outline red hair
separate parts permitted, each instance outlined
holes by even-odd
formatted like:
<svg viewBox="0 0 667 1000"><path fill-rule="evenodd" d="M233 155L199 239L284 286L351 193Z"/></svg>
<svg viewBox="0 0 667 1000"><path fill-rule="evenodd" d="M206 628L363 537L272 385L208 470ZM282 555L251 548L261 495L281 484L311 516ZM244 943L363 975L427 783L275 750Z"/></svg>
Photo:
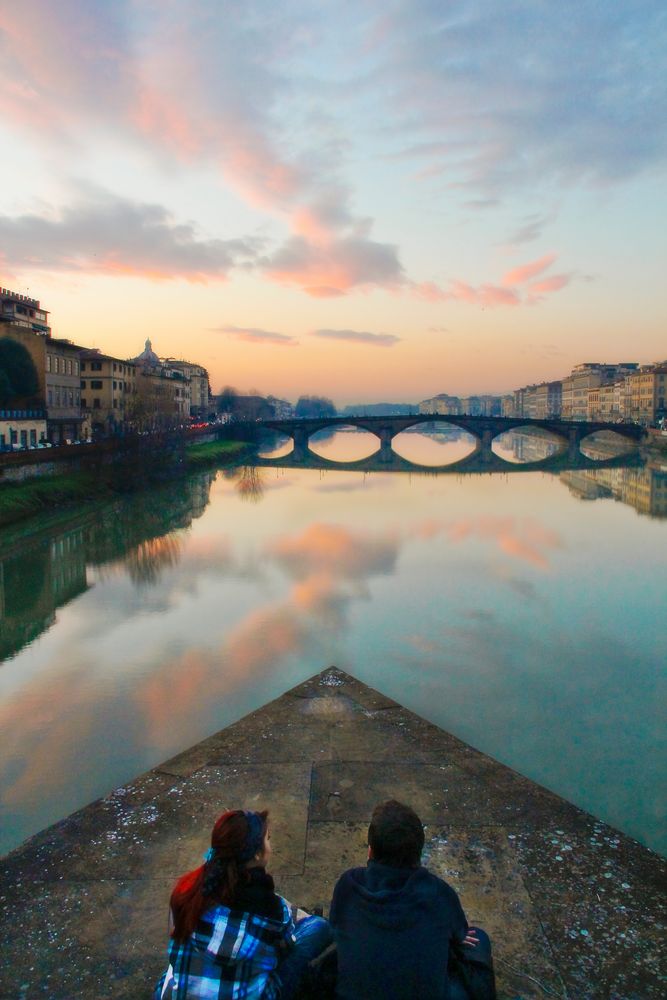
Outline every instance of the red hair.
<svg viewBox="0 0 667 1000"><path fill-rule="evenodd" d="M247 818L242 810L231 810L224 813L217 819L211 834L211 846L215 851L214 861L204 864L182 876L176 884L170 898L170 904L174 922L172 937L184 942L193 932L201 915L213 905L222 904L232 908L237 887L248 879L246 862L240 859L247 841L249 827ZM213 863L216 867L215 891L206 893L207 871ZM268 809L259 813L263 823L264 836L268 825Z"/></svg>

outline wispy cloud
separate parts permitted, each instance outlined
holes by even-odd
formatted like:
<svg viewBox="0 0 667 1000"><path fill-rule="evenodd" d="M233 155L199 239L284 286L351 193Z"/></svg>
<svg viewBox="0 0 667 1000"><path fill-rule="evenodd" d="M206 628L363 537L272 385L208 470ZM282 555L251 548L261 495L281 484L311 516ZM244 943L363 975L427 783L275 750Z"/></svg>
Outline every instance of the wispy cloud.
<svg viewBox="0 0 667 1000"><path fill-rule="evenodd" d="M523 284L549 268L555 261L556 255L552 253L544 256L536 260L519 266L509 271L503 276L502 283L505 286L513 286Z"/></svg>
<svg viewBox="0 0 667 1000"><path fill-rule="evenodd" d="M487 283L475 286L458 279L452 279L445 288L434 282L414 283L410 286L415 295L430 302L459 302L486 308L506 306L534 305L543 300L546 295L562 290L572 281L574 274L560 274L546 277L536 281L531 280L546 271L556 260L556 254L548 254L534 261L523 264L507 272L503 277L500 284Z"/></svg>
<svg viewBox="0 0 667 1000"><path fill-rule="evenodd" d="M250 328L231 325L224 325L212 328L212 332L222 333L243 341L251 343L265 343L274 344L282 346L294 346L298 344L298 340L291 336L274 331L270 331L258 328Z"/></svg>
<svg viewBox="0 0 667 1000"><path fill-rule="evenodd" d="M95 188L88 188L77 201L48 215L26 214L16 217L0 216L0 261L6 269L36 269L50 271L79 271L133 275L160 279L184 278L190 281L224 280L232 268L254 262L260 249L259 241L247 238L226 240L205 238L192 223L178 223L163 205L132 201Z"/></svg>
<svg viewBox="0 0 667 1000"><path fill-rule="evenodd" d="M407 151L412 162L421 162L421 176L442 177L476 199L555 184L612 182L636 175L665 160L667 153L667 134L654 126L667 115L665 87L656 83L665 43L664 11L658 2L636 3L620 0L613 10L592 0L577 3L575 31L571 11L564 5L495 4L490 0L478 0L445 12L436 0L416 5L410 0L397 0L368 25L368 40L376 63L375 86L385 87L394 106L391 132L395 154Z"/></svg>
<svg viewBox="0 0 667 1000"><path fill-rule="evenodd" d="M535 214L525 217L517 229L515 229L505 242L510 247L515 246L534 241L540 237L551 220L552 216L544 214Z"/></svg>
<svg viewBox="0 0 667 1000"><path fill-rule="evenodd" d="M400 342L401 338L395 335L386 333L376 333L346 329L328 329L324 328L311 331L311 335L319 338L362 343L380 347L390 347Z"/></svg>

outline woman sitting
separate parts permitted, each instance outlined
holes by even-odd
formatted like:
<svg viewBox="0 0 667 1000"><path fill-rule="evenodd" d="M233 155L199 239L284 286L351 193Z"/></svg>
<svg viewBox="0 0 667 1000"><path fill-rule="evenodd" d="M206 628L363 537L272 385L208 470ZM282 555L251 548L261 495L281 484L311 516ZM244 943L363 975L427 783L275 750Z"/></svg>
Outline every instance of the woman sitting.
<svg viewBox="0 0 667 1000"><path fill-rule="evenodd" d="M170 903L173 926L168 952L170 965L156 986L154 1000L226 1000L230 998L254 998L287 1000L296 996L308 963L331 944L332 935L328 922L318 916L308 916L294 924L288 902L274 892L274 883L266 868L271 852L268 812L248 812L234 810L223 813L214 825L204 864L180 878L172 893Z"/></svg>

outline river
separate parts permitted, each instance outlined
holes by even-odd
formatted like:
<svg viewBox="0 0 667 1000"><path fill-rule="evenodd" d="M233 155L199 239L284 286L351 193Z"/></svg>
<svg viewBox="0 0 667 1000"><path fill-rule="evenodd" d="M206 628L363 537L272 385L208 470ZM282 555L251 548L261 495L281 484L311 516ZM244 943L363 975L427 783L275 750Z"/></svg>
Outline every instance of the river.
<svg viewBox="0 0 667 1000"><path fill-rule="evenodd" d="M0 852L259 706L332 663L662 853L666 853L664 733L667 569L667 464L513 474L412 474L279 467L288 446L264 450L277 466L209 472L52 523L34 522L0 533ZM459 459L470 445L461 434L403 436L395 445L407 457L431 466ZM352 461L378 448L369 435L339 432L311 445L327 458ZM516 437L498 447L516 465L549 446Z"/></svg>

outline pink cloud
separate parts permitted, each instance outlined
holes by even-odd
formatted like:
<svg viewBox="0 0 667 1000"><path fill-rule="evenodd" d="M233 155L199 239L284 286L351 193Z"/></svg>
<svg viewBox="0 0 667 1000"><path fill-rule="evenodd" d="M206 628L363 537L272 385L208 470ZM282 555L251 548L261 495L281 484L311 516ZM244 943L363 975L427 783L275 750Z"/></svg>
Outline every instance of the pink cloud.
<svg viewBox="0 0 667 1000"><path fill-rule="evenodd" d="M552 550L562 546L560 536L533 519L518 519L506 517L481 516L475 519L464 519L450 525L448 533L451 541L457 543L470 538L477 538L493 542L501 552L516 559L527 562L544 571L548 570L549 564L546 550Z"/></svg>
<svg viewBox="0 0 667 1000"><path fill-rule="evenodd" d="M507 272L503 277L500 284L486 283L476 286L459 279L452 279L445 289L434 282L412 283L410 287L417 296L430 302L460 302L487 308L503 306L535 305L546 295L559 291L568 285L572 279L572 274L561 274L530 281L552 265L556 259L556 254L548 254L539 259L517 267Z"/></svg>
<svg viewBox="0 0 667 1000"><path fill-rule="evenodd" d="M403 270L394 247L386 244L380 244L362 235L344 237L314 242L299 236L292 237L270 258L265 261L265 272L270 279L282 284L297 285L312 297L330 297L344 294L353 288L377 286L388 288L400 286L404 280Z"/></svg>
<svg viewBox="0 0 667 1000"><path fill-rule="evenodd" d="M541 280L536 282L532 282L528 287L528 293L532 296L558 291L567 286L572 279L572 275L566 274L559 274Z"/></svg>
<svg viewBox="0 0 667 1000"><path fill-rule="evenodd" d="M523 284L544 271L553 264L556 258L556 254L548 254L537 260L517 267L511 270L504 275L501 283L505 286L513 286Z"/></svg>
<svg viewBox="0 0 667 1000"><path fill-rule="evenodd" d="M517 306L521 304L520 296L516 289L503 287L491 284L484 284L475 287L459 279L455 279L450 282L448 289L444 289L432 282L417 284L412 286L418 296L430 302L460 302L483 307L510 306Z"/></svg>

